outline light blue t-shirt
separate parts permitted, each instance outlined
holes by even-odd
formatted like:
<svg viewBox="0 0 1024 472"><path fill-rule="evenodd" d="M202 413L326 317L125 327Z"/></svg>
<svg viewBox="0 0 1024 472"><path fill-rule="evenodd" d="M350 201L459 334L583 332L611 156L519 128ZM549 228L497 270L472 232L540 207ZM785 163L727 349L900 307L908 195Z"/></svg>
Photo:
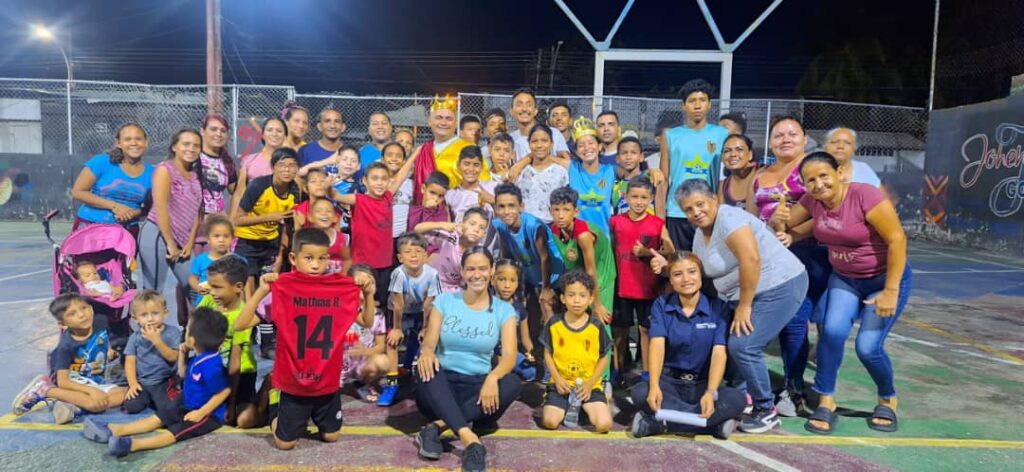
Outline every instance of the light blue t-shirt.
<svg viewBox="0 0 1024 472"><path fill-rule="evenodd" d="M392 271L388 292L402 294L404 303L403 314L423 313L425 300L429 297L437 297L440 292L440 284L439 273L431 265L424 265L419 276L413 277L409 275L404 265L400 265Z"/></svg>
<svg viewBox="0 0 1024 472"><path fill-rule="evenodd" d="M491 359L495 348L500 340L501 328L507 320L516 318L515 310L511 305L495 297L491 297L491 308L480 311L472 310L465 304L462 292L440 294L434 305L442 317L440 338L436 355L442 368L465 375L485 375L491 371Z"/></svg>
<svg viewBox="0 0 1024 472"><path fill-rule="evenodd" d="M563 262L554 240L551 229L540 220L532 215L524 212L521 216L520 230L514 233L500 218L495 218L492 223L495 230L499 236L502 246L506 248L510 257L518 261L523 269L526 286L532 289L540 288L542 284L542 277L539 254L536 249L536 240L539 232L545 232L550 264L551 278L550 283L554 283L563 271Z"/></svg>
<svg viewBox="0 0 1024 472"><path fill-rule="evenodd" d="M121 169L120 165L111 163L109 154L103 153L95 156L85 163L85 168L89 169L97 179L90 192L100 197L136 210L140 209L151 189L154 166L150 164L144 164L144 171L137 177L130 177ZM112 224L117 224L114 214L111 210L96 208L83 203L78 209L77 216L83 220L95 223Z"/></svg>
<svg viewBox="0 0 1024 472"><path fill-rule="evenodd" d="M871 185L875 187L881 187L881 182L879 178L872 168L867 164L863 162L854 160L852 163L852 171L851 182L856 183L862 183Z"/></svg>
<svg viewBox="0 0 1024 472"><path fill-rule="evenodd" d="M694 130L684 125L670 129L665 132L670 159L669 179L670 185L667 200L667 217L686 218L674 197L679 186L687 179L701 178L709 182L712 191L716 191L721 172L721 149L729 133L724 127L708 123L701 130Z"/></svg>
<svg viewBox="0 0 1024 472"><path fill-rule="evenodd" d="M382 150L375 147L371 142L362 146L359 150L361 170L365 172L365 171L370 164L381 159L382 155Z"/></svg>
<svg viewBox="0 0 1024 472"><path fill-rule="evenodd" d="M191 274L197 276L200 283L207 282L207 268L214 262L205 251L194 258L191 267ZM195 304L198 305L204 295L197 293L195 295Z"/></svg>
<svg viewBox="0 0 1024 472"><path fill-rule="evenodd" d="M601 164L597 172L592 175L588 173L580 161L573 160L570 164L569 173L569 186L579 193L579 199L577 203L580 218L589 224L598 227L606 234L610 234L609 221L612 215L613 195L614 186L616 181L616 165Z"/></svg>

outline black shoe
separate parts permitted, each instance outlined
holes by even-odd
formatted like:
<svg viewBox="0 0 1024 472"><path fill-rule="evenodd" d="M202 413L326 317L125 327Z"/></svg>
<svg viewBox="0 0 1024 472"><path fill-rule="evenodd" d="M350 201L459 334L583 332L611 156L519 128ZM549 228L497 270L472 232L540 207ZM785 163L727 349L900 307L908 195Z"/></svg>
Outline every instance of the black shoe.
<svg viewBox="0 0 1024 472"><path fill-rule="evenodd" d="M718 439L727 440L738 427L738 422L734 419L729 419L712 428L712 436Z"/></svg>
<svg viewBox="0 0 1024 472"><path fill-rule="evenodd" d="M486 448L480 443L474 443L465 448L462 459L462 470L468 472L484 472L487 470L486 463Z"/></svg>
<svg viewBox="0 0 1024 472"><path fill-rule="evenodd" d="M767 432L780 424L777 412L774 407L765 409L755 407L750 415L743 415L740 422L739 429L745 432L754 434Z"/></svg>
<svg viewBox="0 0 1024 472"><path fill-rule="evenodd" d="M415 439L420 457L431 460L437 460L441 458L443 451L443 445L440 439L440 434L439 429L435 424L431 423L421 429Z"/></svg>

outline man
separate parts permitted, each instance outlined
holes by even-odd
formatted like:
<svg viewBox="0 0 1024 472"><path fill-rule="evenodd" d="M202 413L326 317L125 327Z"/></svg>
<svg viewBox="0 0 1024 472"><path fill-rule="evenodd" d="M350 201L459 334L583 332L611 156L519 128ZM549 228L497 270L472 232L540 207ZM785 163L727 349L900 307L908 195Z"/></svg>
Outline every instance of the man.
<svg viewBox="0 0 1024 472"><path fill-rule="evenodd" d="M513 95L513 101L511 113L516 122L517 130L510 133L514 139L517 159L521 159L531 154L528 135L531 128L537 124L536 117L538 113L536 98L532 89L523 88L516 91ZM554 133L552 152L565 159L570 158L569 148L564 137L561 133Z"/></svg>
<svg viewBox="0 0 1024 472"><path fill-rule="evenodd" d="M381 153L384 145L391 141L393 129L389 116L383 112L375 112L370 115L368 126L368 131L371 141L360 148L360 162L361 168L364 172L370 163L377 161L381 158Z"/></svg>
<svg viewBox="0 0 1024 472"><path fill-rule="evenodd" d="M661 185L657 189L656 212L658 216L666 216L666 227L676 248L689 250L692 246L695 229L687 220L685 214L674 197L676 190L686 180L696 178L705 179L715 192L721 173L721 150L729 131L718 125L708 123L707 116L711 107L711 84L702 79L695 79L684 84L682 92L682 108L686 119L683 125L666 130L659 141L661 158L659 167L669 180L669 186Z"/></svg>
<svg viewBox="0 0 1024 472"><path fill-rule="evenodd" d="M299 149L299 164L302 166L325 159L333 154L343 145L341 137L346 129L346 125L341 112L329 105L319 113L316 126L322 137L317 141L308 143ZM330 169L326 172L336 174L338 169Z"/></svg>
<svg viewBox="0 0 1024 472"><path fill-rule="evenodd" d="M617 161L617 150L619 141L621 137L621 130L617 113L610 111L603 111L598 115L596 123L598 133L598 137L601 144L601 151L599 155L600 164L608 164L615 165Z"/></svg>
<svg viewBox="0 0 1024 472"><path fill-rule="evenodd" d="M481 130L481 123L479 118L475 115L466 115L461 118L459 122L459 135L462 139L479 146Z"/></svg>
<svg viewBox="0 0 1024 472"><path fill-rule="evenodd" d="M414 198L413 203L419 205L422 201L422 187L428 176L435 171L439 171L445 174L449 179L449 187L454 188L460 185L462 179L457 167L458 158L462 149L473 144L456 136L456 124L455 115L457 104L455 99L447 96L442 100L436 96L429 109L428 122L434 137L415 149L412 154L416 158L414 174ZM487 181L491 179L488 166L485 161L479 179Z"/></svg>
<svg viewBox="0 0 1024 472"><path fill-rule="evenodd" d="M561 133L565 140L569 149L570 154L575 156L575 143L572 136L573 132L571 128L572 122L572 114L571 109L566 102L557 102L549 108L549 119L548 124L554 129Z"/></svg>

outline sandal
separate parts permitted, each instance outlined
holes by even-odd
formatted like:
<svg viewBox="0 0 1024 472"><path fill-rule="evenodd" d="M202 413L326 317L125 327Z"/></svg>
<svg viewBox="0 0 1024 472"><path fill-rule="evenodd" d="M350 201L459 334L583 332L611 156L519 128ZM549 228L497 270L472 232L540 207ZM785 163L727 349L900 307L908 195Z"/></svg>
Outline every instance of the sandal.
<svg viewBox="0 0 1024 472"><path fill-rule="evenodd" d="M817 407L805 423L804 428L809 432L822 435L829 435L833 432L839 416L836 411L830 410L826 407ZM827 429L819 427L812 423L812 420L827 422L829 426Z"/></svg>
<svg viewBox="0 0 1024 472"><path fill-rule="evenodd" d="M869 428L877 431L890 433L898 431L898 418L895 411L891 408L885 405L880 404L875 407L871 416L867 420ZM874 421L875 419L889 420L892 424L879 424Z"/></svg>
<svg viewBox="0 0 1024 472"><path fill-rule="evenodd" d="M373 387L368 385L364 385L357 389L357 395L364 401L370 403L376 403L379 397L378 392Z"/></svg>

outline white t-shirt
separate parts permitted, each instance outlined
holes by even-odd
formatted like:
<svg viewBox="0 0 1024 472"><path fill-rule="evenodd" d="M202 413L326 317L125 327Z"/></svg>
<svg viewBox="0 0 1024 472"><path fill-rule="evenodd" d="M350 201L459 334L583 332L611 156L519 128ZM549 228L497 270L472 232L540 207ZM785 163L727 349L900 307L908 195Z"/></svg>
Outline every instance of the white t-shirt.
<svg viewBox="0 0 1024 472"><path fill-rule="evenodd" d="M538 171L531 165L524 168L515 184L521 189L523 196L524 210L549 225L553 220L549 210L551 193L556 189L568 185L568 172L564 167L552 162L545 170Z"/></svg>
<svg viewBox="0 0 1024 472"><path fill-rule="evenodd" d="M393 196L393 237L397 238L403 233L407 231L408 217L410 205L413 197L413 179L408 179L401 184L398 190Z"/></svg>
<svg viewBox="0 0 1024 472"><path fill-rule="evenodd" d="M524 135L517 131L514 131L510 133L513 138L517 161L527 156L531 153L528 136ZM557 154L563 152L569 152L569 148L563 135L556 130L553 130L553 143L552 154Z"/></svg>

